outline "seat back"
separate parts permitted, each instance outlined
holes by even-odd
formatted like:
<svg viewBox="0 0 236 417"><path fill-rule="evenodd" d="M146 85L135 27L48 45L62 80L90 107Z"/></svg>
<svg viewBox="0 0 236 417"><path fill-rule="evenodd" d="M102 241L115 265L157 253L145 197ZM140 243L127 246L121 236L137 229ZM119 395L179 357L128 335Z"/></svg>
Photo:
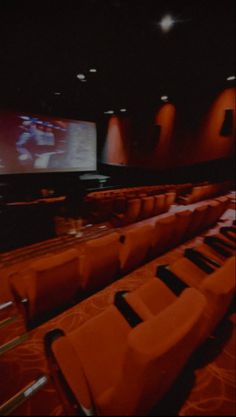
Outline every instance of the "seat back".
<svg viewBox="0 0 236 417"><path fill-rule="evenodd" d="M190 196L189 199L188 203L190 204L200 201L203 193L202 190L202 186L198 186L194 187Z"/></svg>
<svg viewBox="0 0 236 417"><path fill-rule="evenodd" d="M127 210L125 213L125 222L126 224L133 223L137 221L139 217L141 208L141 199L135 199L137 198L128 200L127 209Z"/></svg>
<svg viewBox="0 0 236 417"><path fill-rule="evenodd" d="M195 236L203 230L205 222L205 218L207 214L208 210L208 206L206 205L195 208L192 214L191 222L190 223L187 230L187 237L190 238Z"/></svg>
<svg viewBox="0 0 236 417"><path fill-rule="evenodd" d="M168 211L170 207L174 204L176 197L176 192L168 192L167 194L166 192L165 199L165 211Z"/></svg>
<svg viewBox="0 0 236 417"><path fill-rule="evenodd" d="M50 313L57 309L73 302L78 294L80 286L79 275L79 260L78 253L75 249L71 249L62 253L58 254L32 262L28 269L22 272L19 276L15 276L11 281L12 290L18 299L28 299L27 312L26 320L33 321L43 317L44 314Z"/></svg>
<svg viewBox="0 0 236 417"><path fill-rule="evenodd" d="M80 257L80 277L81 287L86 291L94 291L107 285L112 282L119 273L119 250L120 246L118 233L115 232L96 239L85 242L82 255Z"/></svg>
<svg viewBox="0 0 236 417"><path fill-rule="evenodd" d="M219 215L220 218L229 207L230 205L230 198L226 196L221 196L216 199L217 202L218 200L221 204L221 207Z"/></svg>
<svg viewBox="0 0 236 417"><path fill-rule="evenodd" d="M130 227L122 233L121 237L120 258L120 266L122 273L126 273L134 269L143 263L147 257L148 253L150 249L154 226L150 225L142 225L140 222L135 225Z"/></svg>
<svg viewBox="0 0 236 417"><path fill-rule="evenodd" d="M205 228L208 228L214 225L217 221L219 219L220 213L219 208L220 210L221 204L219 201L213 200L208 205L208 210L207 215L205 218Z"/></svg>
<svg viewBox="0 0 236 417"><path fill-rule="evenodd" d="M164 213L165 209L165 194L161 194L159 195L155 195L154 200L154 213L153 211L154 216L159 214Z"/></svg>
<svg viewBox="0 0 236 417"><path fill-rule="evenodd" d="M141 209L139 217L141 219L146 219L152 217L154 212L154 197L150 196L148 197L143 197L141 200Z"/></svg>
<svg viewBox="0 0 236 417"><path fill-rule="evenodd" d="M70 398L74 396L76 401L87 415L109 415L109 410L106 406L101 409L99 401L102 396L107 394L112 390L117 379L117 373L121 373L121 362L123 358L124 347L127 342L127 336L131 329L127 322L120 313L115 306L111 306L85 322L74 331L56 339L51 339L51 351L61 374L66 382L69 389L74 394ZM54 374L57 380L58 382L58 376Z"/></svg>
<svg viewBox="0 0 236 417"><path fill-rule="evenodd" d="M176 301L156 316L144 322L133 329L129 334L123 364L123 371L114 390L111 394L110 398L104 397L100 404L100 410L106 410L106 416L109 410L110 415L147 415L168 390L186 363L193 351L199 345L199 341L202 337L202 331L203 319L206 306L206 302L205 298L201 293L194 289L186 289Z"/></svg>
<svg viewBox="0 0 236 417"><path fill-rule="evenodd" d="M174 215L170 215L168 216L163 218L156 221L152 241L151 253L151 257L155 257L163 253L168 250L171 246L171 242L174 225L174 224L176 220L176 216Z"/></svg>
<svg viewBox="0 0 236 417"><path fill-rule="evenodd" d="M183 210L185 211L175 213L176 217L176 220L174 226L172 238L171 243L171 247L176 247L187 239L187 230L191 221L192 217L192 212L189 210Z"/></svg>
<svg viewBox="0 0 236 417"><path fill-rule="evenodd" d="M233 299L235 292L235 278L236 274L235 269L235 256L226 261L224 265L213 273L206 277L199 287L199 289L205 296L207 300L207 313L208 319L206 325L206 336L209 336L216 326L224 317Z"/></svg>

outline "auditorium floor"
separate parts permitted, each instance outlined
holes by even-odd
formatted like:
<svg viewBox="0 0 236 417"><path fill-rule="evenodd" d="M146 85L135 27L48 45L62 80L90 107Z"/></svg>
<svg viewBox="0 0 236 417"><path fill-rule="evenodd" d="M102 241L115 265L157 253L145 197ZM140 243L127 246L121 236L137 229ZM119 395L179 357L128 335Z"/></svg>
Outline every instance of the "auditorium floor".
<svg viewBox="0 0 236 417"><path fill-rule="evenodd" d="M58 396L54 385L50 377L45 354L43 340L46 333L51 329L60 328L67 332L75 329L90 318L101 312L113 302L114 292L118 290L133 290L155 275L157 263L170 263L182 255L184 248L201 242L203 238L199 237L193 240L145 265L96 294L37 328L26 334L27 339L13 349L9 350L0 356L0 405L38 377L45 374L48 378L47 384L12 413L12 415L65 415L62 404ZM228 415L236 415L235 378L236 360L235 356L236 336L236 315L232 308L226 320L220 325L215 334L193 357L188 366L165 398L151 414L152 416L163 415L195 416ZM19 316L7 329L0 328L0 346L25 332L23 322ZM0 266L1 280L1 287L0 302L10 295L7 285L6 278L9 268L13 271L17 268L16 264L6 267ZM228 210L223 217L225 226L235 215L234 210ZM214 233L222 224L222 223L215 228ZM29 261L24 260L24 265Z"/></svg>

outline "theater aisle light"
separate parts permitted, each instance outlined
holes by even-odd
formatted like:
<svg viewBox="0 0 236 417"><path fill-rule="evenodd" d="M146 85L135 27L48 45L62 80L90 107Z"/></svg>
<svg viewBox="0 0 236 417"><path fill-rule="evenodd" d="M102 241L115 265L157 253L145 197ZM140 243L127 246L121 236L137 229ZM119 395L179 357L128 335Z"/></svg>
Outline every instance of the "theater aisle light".
<svg viewBox="0 0 236 417"><path fill-rule="evenodd" d="M175 19L170 15L165 15L161 20L159 23L160 28L161 26L162 31L166 33L170 31L170 29L174 26L175 22Z"/></svg>

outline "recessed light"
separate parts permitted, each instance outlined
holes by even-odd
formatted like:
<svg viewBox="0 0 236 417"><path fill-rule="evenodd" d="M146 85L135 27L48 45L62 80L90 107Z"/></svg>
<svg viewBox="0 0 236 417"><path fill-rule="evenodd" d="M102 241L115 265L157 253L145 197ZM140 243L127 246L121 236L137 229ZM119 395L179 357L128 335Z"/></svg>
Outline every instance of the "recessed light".
<svg viewBox="0 0 236 417"><path fill-rule="evenodd" d="M236 77L232 75L232 76L227 77L227 81L231 81L236 79Z"/></svg>
<svg viewBox="0 0 236 417"><path fill-rule="evenodd" d="M119 110L121 111L119 112L126 112L128 110L124 108L123 108Z"/></svg>
<svg viewBox="0 0 236 417"><path fill-rule="evenodd" d="M96 68L92 68L88 71L91 73L96 73L97 71L97 69Z"/></svg>
<svg viewBox="0 0 236 417"><path fill-rule="evenodd" d="M114 111L112 110L107 110L109 111L105 111L104 114L114 114Z"/></svg>
<svg viewBox="0 0 236 417"><path fill-rule="evenodd" d="M54 93L55 96L59 96L63 93L59 92L54 92Z"/></svg>
<svg viewBox="0 0 236 417"><path fill-rule="evenodd" d="M84 74L80 73L81 74L77 74L77 78L82 81L83 80L86 78Z"/></svg>
<svg viewBox="0 0 236 417"><path fill-rule="evenodd" d="M167 100L168 102L168 96L167 95L163 95L162 97L161 95L161 100L166 102Z"/></svg>
<svg viewBox="0 0 236 417"><path fill-rule="evenodd" d="M171 15L168 15L164 16L161 20L159 24L163 32L168 32L173 26L175 22L175 21Z"/></svg>

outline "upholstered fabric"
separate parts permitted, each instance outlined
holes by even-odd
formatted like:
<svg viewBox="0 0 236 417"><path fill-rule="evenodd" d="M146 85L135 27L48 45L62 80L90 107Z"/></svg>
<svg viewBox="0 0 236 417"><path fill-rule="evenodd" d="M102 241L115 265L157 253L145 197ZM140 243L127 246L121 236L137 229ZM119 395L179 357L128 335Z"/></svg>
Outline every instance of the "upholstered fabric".
<svg viewBox="0 0 236 417"><path fill-rule="evenodd" d="M165 194L159 194L161 195L156 195L154 198L154 215L158 215L162 213L164 213L165 209Z"/></svg>
<svg viewBox="0 0 236 417"><path fill-rule="evenodd" d="M142 264L147 257L151 244L154 226L150 225L142 225L142 223L138 223L128 228L123 230L121 237L121 244L119 254L120 252L120 265L122 273L126 273L137 267Z"/></svg>
<svg viewBox="0 0 236 417"><path fill-rule="evenodd" d="M193 212L190 224L189 224L187 232L187 237L190 238L194 236L203 230L205 225L205 216L207 215L208 207L207 205L203 205L203 206L196 207Z"/></svg>
<svg viewBox="0 0 236 417"><path fill-rule="evenodd" d="M154 201L155 203L154 197L150 196L148 197L143 197L141 200L141 208L139 218L142 219L146 219L153 216L154 214Z"/></svg>
<svg viewBox="0 0 236 417"><path fill-rule="evenodd" d="M105 312L84 324L75 332L67 336L77 353L89 386L95 408L98 415L142 415L147 413L165 393L173 382L193 351L198 345L198 340L201 333L202 320L206 302L204 296L193 289L189 289L174 303L159 314L132 330L118 311L113 307L109 307ZM59 355L59 351L65 349L56 340L54 350L58 363L73 392L78 395L79 377L64 364L63 353ZM91 343L91 333L93 337L93 343ZM75 355L72 360L77 360Z"/></svg>
<svg viewBox="0 0 236 417"><path fill-rule="evenodd" d="M205 278L199 286L199 290L204 294L207 300L207 314L206 331L207 335L211 334L211 333L216 326L222 319L226 313L232 301L235 294L236 277L235 266L235 257L231 257L233 258L228 259L224 265L213 273Z"/></svg>
<svg viewBox="0 0 236 417"><path fill-rule="evenodd" d="M168 211L170 207L174 204L176 197L176 192L168 192L167 194L166 192L165 199L165 211Z"/></svg>
<svg viewBox="0 0 236 417"><path fill-rule="evenodd" d="M205 298L194 290L190 290L174 303L158 315L138 326L128 335L127 346L123 363L123 371L117 383L116 387L103 395L98 401L100 414L109 415L146 415L157 402L161 398L171 385L194 349L198 344L198 338L201 333L202 318L205 306ZM185 315L190 308L191 304L191 311L189 315Z"/></svg>
<svg viewBox="0 0 236 417"><path fill-rule="evenodd" d="M168 250L171 246L171 242L172 234L174 226L176 220L176 216L175 215L171 215L169 216L161 219L157 219L155 226L155 229L153 235L152 244L152 248L151 253L152 257L158 256L159 254L163 253Z"/></svg>
<svg viewBox="0 0 236 417"><path fill-rule="evenodd" d="M216 223L220 216L221 203L220 202L215 200L208 203L208 207L209 207L207 215L205 219L205 227L208 228L212 226Z"/></svg>
<svg viewBox="0 0 236 417"><path fill-rule="evenodd" d="M26 270L17 275L17 274L12 277L11 283L14 293L16 293L19 299L28 299L28 315L27 319L32 320L38 318L44 314L52 311L57 308L73 301L78 292L80 287L79 274L79 260L77 251L74 248L56 255L32 262Z"/></svg>
<svg viewBox="0 0 236 417"><path fill-rule="evenodd" d="M94 240L88 241L84 244L83 252L80 258L80 282L83 289L87 291L94 291L107 285L113 281L117 276L119 272L119 248L120 250L119 234L115 232Z"/></svg>
<svg viewBox="0 0 236 417"><path fill-rule="evenodd" d="M175 247L183 242L187 239L187 231L192 218L192 211L188 210L184 210L186 211L176 212L176 220L174 224L171 242L171 247Z"/></svg>
<svg viewBox="0 0 236 417"><path fill-rule="evenodd" d="M201 282L205 277L207 273L203 271L197 266L188 259L184 257L183 257L178 260L172 264L170 266L171 271L175 274L187 284L192 287L198 287Z"/></svg>
<svg viewBox="0 0 236 417"><path fill-rule="evenodd" d="M159 313L175 301L177 297L173 293L162 281L156 278L151 279L145 284L141 286L136 290L126 294L125 299L128 303L140 317L144 320L146 320Z"/></svg>

